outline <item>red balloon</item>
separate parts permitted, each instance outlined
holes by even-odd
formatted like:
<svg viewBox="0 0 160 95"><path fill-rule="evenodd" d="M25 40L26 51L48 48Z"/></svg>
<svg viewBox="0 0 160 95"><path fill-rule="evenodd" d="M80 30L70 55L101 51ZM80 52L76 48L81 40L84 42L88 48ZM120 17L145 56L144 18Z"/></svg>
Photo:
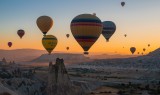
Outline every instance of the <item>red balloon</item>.
<svg viewBox="0 0 160 95"><path fill-rule="evenodd" d="M24 30L21 29L17 31L17 33L21 39L23 37L25 33Z"/></svg>
<svg viewBox="0 0 160 95"><path fill-rule="evenodd" d="M12 46L12 42L8 42L8 46L11 47Z"/></svg>

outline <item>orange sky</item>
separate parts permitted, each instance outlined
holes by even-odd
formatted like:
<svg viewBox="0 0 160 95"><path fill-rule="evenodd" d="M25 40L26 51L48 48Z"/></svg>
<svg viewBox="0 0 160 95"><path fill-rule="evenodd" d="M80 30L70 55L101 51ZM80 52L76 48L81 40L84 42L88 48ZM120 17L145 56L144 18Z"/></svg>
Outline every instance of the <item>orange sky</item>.
<svg viewBox="0 0 160 95"><path fill-rule="evenodd" d="M47 15L53 18L54 24L50 31L47 33L54 35L58 38L58 44L55 49L55 51L66 51L66 47L69 46L70 48L69 52L83 52L82 48L78 44L73 37L70 30L70 23L73 18L78 15L84 13L91 13L95 12L99 18L103 21L110 20L116 23L117 29L114 35L111 37L110 42L106 42L102 34L97 41L92 47L89 51L90 52L114 54L116 52L119 54L131 54L129 50L132 46L136 47L138 52L142 52L142 48L146 48L146 53L159 48L160 41L159 37L160 33L160 18L159 20L160 15L159 11L160 7L159 5L160 1L151 2L151 0L145 1L141 1L137 0L133 1L127 1L126 7L122 8L119 4L121 3L116 0L112 0L100 1L93 0L93 6L86 5L91 3L85 0L78 3L72 0L70 3L66 2L60 2L54 3L53 1L45 2L45 4L42 8L44 1L35 2L31 0L32 1L26 2L19 1L11 2L3 1L0 5L1 16L0 21L0 34L1 32L0 39L1 37L0 44L0 49L14 49L26 48L39 49L44 50L42 45L41 40L43 36L36 24L36 20L39 16L43 15ZM24 37L21 40L16 33L18 29L24 29L26 33ZM13 41L13 46L10 48L6 45L9 41ZM68 33L70 34L70 38L68 40L65 35ZM152 45L148 48L147 44L151 44ZM125 39L124 34L128 34ZM60 4L64 5L62 9ZM83 8L79 7L83 5Z"/></svg>

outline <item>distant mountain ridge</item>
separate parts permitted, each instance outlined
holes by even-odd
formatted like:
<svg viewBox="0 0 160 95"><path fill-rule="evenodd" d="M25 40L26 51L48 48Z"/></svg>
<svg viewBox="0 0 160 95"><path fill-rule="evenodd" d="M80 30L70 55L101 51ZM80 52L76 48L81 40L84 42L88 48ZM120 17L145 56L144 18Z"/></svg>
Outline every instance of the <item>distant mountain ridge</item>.
<svg viewBox="0 0 160 95"><path fill-rule="evenodd" d="M160 48L157 49L146 55L134 57L132 58L122 58L106 59L98 59L93 62L84 63L82 64L78 64L82 66L83 64L86 68L87 66L92 67L90 66L103 68L108 67L124 68L134 68L149 69L156 70L160 68ZM78 67L77 65L76 67Z"/></svg>
<svg viewBox="0 0 160 95"><path fill-rule="evenodd" d="M65 63L70 63L68 64L74 63L78 63L91 61L89 57L84 56L83 54L79 54L65 53L55 53L50 55L46 54L43 54L39 57L31 61L31 62L40 63L47 63L51 61L54 62L56 58L63 58L65 61Z"/></svg>
<svg viewBox="0 0 160 95"><path fill-rule="evenodd" d="M149 53L148 56L151 56L160 57L160 48L157 49Z"/></svg>
<svg viewBox="0 0 160 95"><path fill-rule="evenodd" d="M3 59L1 58L6 58L7 61L12 61L19 62L23 61L21 62L25 61L29 61L32 60L37 57L41 55L42 54L47 53L43 50L29 49L22 49L8 50L4 50L0 49L0 58Z"/></svg>
<svg viewBox="0 0 160 95"><path fill-rule="evenodd" d="M9 63L9 61L22 62L27 62L25 61L30 62L30 61L35 62L43 62L47 61L47 58L43 58L43 57L46 53L47 56L47 52L45 50L29 49L20 49L10 50L6 50L0 49L0 59L5 58ZM87 56L87 57L82 54L78 53L77 54L75 53L66 53L60 52L56 51L58 52L52 52L55 54L51 57L55 58L53 57L59 57L64 58L65 62L66 60L75 61L79 61L75 58L81 59L79 58L83 58L78 62L82 62L84 57L85 60L89 60L86 58L90 57L90 59L107 59L124 58L136 57L139 55L127 55L113 54L111 55L107 54L95 55L91 55ZM152 52L147 55L144 55L144 57L160 56L160 48ZM68 57L71 56L73 57Z"/></svg>

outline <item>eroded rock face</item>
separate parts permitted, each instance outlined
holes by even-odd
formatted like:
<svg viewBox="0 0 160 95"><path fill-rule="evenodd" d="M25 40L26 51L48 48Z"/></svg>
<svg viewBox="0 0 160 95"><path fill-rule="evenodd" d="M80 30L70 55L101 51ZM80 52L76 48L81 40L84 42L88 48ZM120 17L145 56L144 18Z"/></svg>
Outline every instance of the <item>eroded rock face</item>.
<svg viewBox="0 0 160 95"><path fill-rule="evenodd" d="M70 80L70 79L64 64L64 60L62 59L57 58L56 61L57 62L53 65L51 61L49 65L48 80L48 87L47 89L48 95L84 95L83 92L80 87L78 87L74 86Z"/></svg>
<svg viewBox="0 0 160 95"><path fill-rule="evenodd" d="M4 85L0 83L0 95L19 95L17 94L13 91L3 86Z"/></svg>
<svg viewBox="0 0 160 95"><path fill-rule="evenodd" d="M0 79L0 83L2 83L2 85L0 85L0 95L35 95L84 95L83 91L81 86L77 86L73 85L70 79L67 71L64 64L64 60L62 59L57 58L56 61L57 62L53 65L51 61L49 65L48 76L48 80L47 82L47 77L45 81L40 79L42 78L41 77L37 77L36 74L33 73L32 77L16 76L12 75L16 73L11 73L12 77ZM2 92L2 87L5 90L3 91ZM21 72L23 73L23 69Z"/></svg>
<svg viewBox="0 0 160 95"><path fill-rule="evenodd" d="M25 78L12 78L10 79L6 79L3 81L3 85L8 89L12 89L11 90L19 95L46 95L43 93L45 93L44 89L45 90L44 86L45 87L42 82L36 81L37 80L32 80Z"/></svg>

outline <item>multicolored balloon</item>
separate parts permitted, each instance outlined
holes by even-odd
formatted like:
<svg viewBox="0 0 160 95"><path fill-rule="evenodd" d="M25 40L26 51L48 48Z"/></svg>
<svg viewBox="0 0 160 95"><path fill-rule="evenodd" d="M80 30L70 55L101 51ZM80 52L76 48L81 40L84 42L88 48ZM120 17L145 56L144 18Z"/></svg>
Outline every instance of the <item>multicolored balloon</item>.
<svg viewBox="0 0 160 95"><path fill-rule="evenodd" d="M121 2L121 6L124 7L125 3L126 2Z"/></svg>
<svg viewBox="0 0 160 95"><path fill-rule="evenodd" d="M104 21L103 24L103 29L102 34L105 38L107 42L108 42L111 36L115 33L116 29L116 24L115 26L114 22L110 21Z"/></svg>
<svg viewBox="0 0 160 95"><path fill-rule="evenodd" d="M46 33L50 30L53 25L53 21L51 17L47 16L40 16L37 20L37 25L43 34L46 35Z"/></svg>
<svg viewBox="0 0 160 95"><path fill-rule="evenodd" d="M25 32L25 31L21 29L17 31L18 36L21 38L24 36Z"/></svg>
<svg viewBox="0 0 160 95"><path fill-rule="evenodd" d="M12 46L12 42L8 42L8 46L11 47Z"/></svg>
<svg viewBox="0 0 160 95"><path fill-rule="evenodd" d="M136 48L135 47L131 47L130 50L133 55L136 50Z"/></svg>
<svg viewBox="0 0 160 95"><path fill-rule="evenodd" d="M58 42L57 38L55 36L51 35L47 35L42 38L42 43L44 47L48 52L50 55L51 53L56 46Z"/></svg>
<svg viewBox="0 0 160 95"><path fill-rule="evenodd" d="M103 28L101 20L96 16L91 14L81 14L77 16L71 21L71 23L70 28L71 26L71 31L74 37L79 44L83 49L85 51L84 54L88 54L88 52L87 52L91 47L97 40L102 32L102 28Z"/></svg>

